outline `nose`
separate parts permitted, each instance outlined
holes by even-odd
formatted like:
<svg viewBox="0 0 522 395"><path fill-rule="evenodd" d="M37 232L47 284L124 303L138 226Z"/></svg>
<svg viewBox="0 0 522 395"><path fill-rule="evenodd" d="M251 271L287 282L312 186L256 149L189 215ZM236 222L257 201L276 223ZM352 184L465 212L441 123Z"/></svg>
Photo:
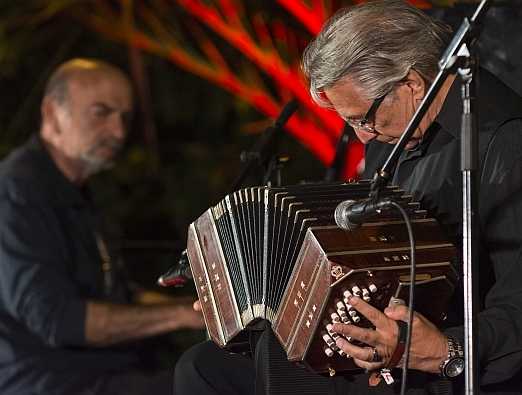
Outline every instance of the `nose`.
<svg viewBox="0 0 522 395"><path fill-rule="evenodd" d="M113 120L111 129L111 133L112 137L118 140L122 141L125 139L127 132L127 124L125 118L123 115L116 112L113 115Z"/></svg>
<svg viewBox="0 0 522 395"><path fill-rule="evenodd" d="M377 134L366 131L356 128L355 129L355 133L361 142L361 143L366 144L368 143L377 137Z"/></svg>

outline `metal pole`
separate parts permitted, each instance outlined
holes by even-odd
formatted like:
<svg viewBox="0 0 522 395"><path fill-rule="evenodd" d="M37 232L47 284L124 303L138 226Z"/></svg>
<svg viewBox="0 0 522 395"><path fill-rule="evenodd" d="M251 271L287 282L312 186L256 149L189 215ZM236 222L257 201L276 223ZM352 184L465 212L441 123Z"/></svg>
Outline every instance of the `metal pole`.
<svg viewBox="0 0 522 395"><path fill-rule="evenodd" d="M465 334L464 339L465 361L465 393L471 395L479 392L478 365L478 329L477 325L478 307L478 242L479 238L478 215L478 185L476 181L476 174L478 159L478 141L476 115L474 108L476 77L473 73L474 62L464 44L462 51L467 52L467 61L464 68L459 68L458 72L462 80L462 102L463 106L461 132L461 166L463 186L463 244L464 310L464 324Z"/></svg>

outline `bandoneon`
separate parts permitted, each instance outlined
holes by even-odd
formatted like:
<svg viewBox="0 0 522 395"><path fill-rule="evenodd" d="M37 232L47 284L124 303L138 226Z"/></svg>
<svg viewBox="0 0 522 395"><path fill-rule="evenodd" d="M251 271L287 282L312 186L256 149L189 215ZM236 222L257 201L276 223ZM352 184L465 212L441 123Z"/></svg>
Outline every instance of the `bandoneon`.
<svg viewBox="0 0 522 395"><path fill-rule="evenodd" d="M290 361L299 362L322 374L360 369L335 346L336 335L330 331L330 324L336 322L371 327L371 323L349 305L349 295L357 295L382 311L394 297L407 301L410 283L410 245L406 227L398 212L385 210L354 231L346 231L336 227L333 213L338 204L346 199L356 200L368 197L370 184L367 180L354 183L301 185L282 187L251 187L229 194L216 205L210 208L189 226L187 251L209 336L214 342L223 347L234 343L240 333L261 319L269 320ZM396 187L387 187L380 194L392 198L406 210L411 220L416 241L416 291L415 310L420 312L437 325L444 321L446 308L457 280L453 262L457 253L454 246L446 240L437 222L429 217L411 197Z"/></svg>

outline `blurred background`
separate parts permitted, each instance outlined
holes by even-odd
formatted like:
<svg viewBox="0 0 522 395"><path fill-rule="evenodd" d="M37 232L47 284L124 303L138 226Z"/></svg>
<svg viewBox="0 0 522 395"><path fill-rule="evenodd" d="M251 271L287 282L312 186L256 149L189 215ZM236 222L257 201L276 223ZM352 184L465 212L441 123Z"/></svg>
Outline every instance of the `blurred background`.
<svg viewBox="0 0 522 395"><path fill-rule="evenodd" d="M285 103L296 97L300 106L279 138L276 153L289 158L282 170L282 182L286 184L322 180L333 158L343 124L333 112L320 109L311 102L299 66L301 51L335 10L353 2L333 0L0 0L0 159L38 130L39 106L44 85L50 73L58 64L73 57L91 57L103 59L120 66L132 77L136 94L136 109L128 144L115 168L96 177L92 183L95 198L111 224L115 243L133 280L145 287L154 288L157 277L176 262L185 245L187 227L199 215L229 192L242 166L239 154L256 146L262 133L271 125ZM522 0L496 1L488 13L479 44L480 62L522 95ZM477 1L417 0L411 3L456 27L476 9ZM362 147L352 141L347 152L342 178L355 178L364 165ZM178 341L181 348L197 338L181 336ZM191 286L173 293L196 294ZM243 185L260 184L259 178L251 177Z"/></svg>

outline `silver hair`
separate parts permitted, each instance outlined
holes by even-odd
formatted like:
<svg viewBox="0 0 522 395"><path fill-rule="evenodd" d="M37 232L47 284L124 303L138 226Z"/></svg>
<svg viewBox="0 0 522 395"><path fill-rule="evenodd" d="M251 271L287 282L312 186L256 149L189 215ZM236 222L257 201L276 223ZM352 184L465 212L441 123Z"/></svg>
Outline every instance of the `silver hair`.
<svg viewBox="0 0 522 395"><path fill-rule="evenodd" d="M321 94L347 75L364 90L367 99L374 99L389 93L394 85L406 77L410 69L414 69L428 82L434 78L438 71L438 61L451 37L451 29L444 23L433 19L422 11L400 0L376 0L340 10L328 21L319 34L307 47L303 56L303 69L310 82L310 92L316 103L329 108L330 104Z"/></svg>

